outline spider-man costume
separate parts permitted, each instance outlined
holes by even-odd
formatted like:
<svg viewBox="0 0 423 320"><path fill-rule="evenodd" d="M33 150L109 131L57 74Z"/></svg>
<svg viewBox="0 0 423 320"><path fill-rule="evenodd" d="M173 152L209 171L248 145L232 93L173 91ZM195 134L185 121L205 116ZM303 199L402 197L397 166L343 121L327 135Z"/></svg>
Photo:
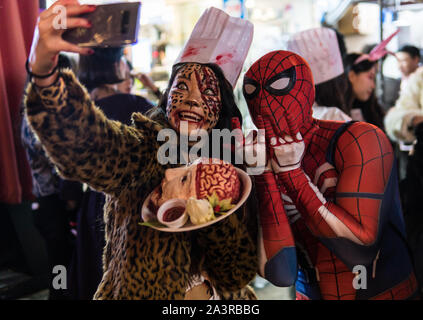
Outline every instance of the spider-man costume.
<svg viewBox="0 0 423 320"><path fill-rule="evenodd" d="M267 142L268 164L263 174L255 176L258 200L260 204L260 217L264 258L261 274L275 285L286 286L296 283L297 299L406 299L416 297L417 285L405 238L404 226L399 200L395 163L391 144L382 131L375 126L362 122L343 123L332 121L321 121L312 118L312 107L314 99L314 84L309 66L300 56L286 51L275 51L267 54L254 63L245 75L243 90L253 120L258 129L265 129ZM354 289L354 266L366 267L367 288Z"/></svg>

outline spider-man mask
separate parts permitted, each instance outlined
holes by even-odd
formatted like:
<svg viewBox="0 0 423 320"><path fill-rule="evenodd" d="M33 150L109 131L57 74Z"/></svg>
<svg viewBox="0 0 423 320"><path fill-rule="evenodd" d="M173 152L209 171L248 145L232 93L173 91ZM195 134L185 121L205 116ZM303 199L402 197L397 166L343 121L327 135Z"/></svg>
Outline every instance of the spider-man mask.
<svg viewBox="0 0 423 320"><path fill-rule="evenodd" d="M298 55L287 51L274 51L265 55L255 62L249 69L245 75L243 86L243 93L248 105L251 116L258 129L263 129L260 121L258 121L258 116L265 118L271 123L275 133L281 137L288 135L294 138L299 131L304 136L312 122L312 108L315 92L313 79L311 71L306 61Z"/></svg>

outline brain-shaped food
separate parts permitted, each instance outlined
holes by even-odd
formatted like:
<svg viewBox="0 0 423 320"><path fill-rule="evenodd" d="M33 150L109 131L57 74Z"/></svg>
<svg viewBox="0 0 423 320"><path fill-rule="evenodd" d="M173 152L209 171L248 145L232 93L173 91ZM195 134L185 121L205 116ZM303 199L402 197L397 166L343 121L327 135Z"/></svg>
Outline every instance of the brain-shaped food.
<svg viewBox="0 0 423 320"><path fill-rule="evenodd" d="M196 181L196 187L197 199L203 199L210 196L214 193L222 200L231 198L234 205L238 202L240 194L240 180L237 172L234 166L221 160L215 160L210 163L199 163L197 168Z"/></svg>

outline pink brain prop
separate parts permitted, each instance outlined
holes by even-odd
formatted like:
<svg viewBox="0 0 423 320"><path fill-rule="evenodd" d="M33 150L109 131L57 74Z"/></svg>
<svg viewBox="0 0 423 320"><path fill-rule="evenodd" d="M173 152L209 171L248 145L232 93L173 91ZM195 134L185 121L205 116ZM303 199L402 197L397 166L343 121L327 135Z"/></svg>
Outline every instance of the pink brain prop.
<svg viewBox="0 0 423 320"><path fill-rule="evenodd" d="M234 205L238 202L240 194L240 180L237 172L234 166L230 164L220 160L219 163L212 163L208 164L202 163L198 164L196 178L196 190L198 199L203 199L211 195L215 192L219 199L220 200L231 198Z"/></svg>

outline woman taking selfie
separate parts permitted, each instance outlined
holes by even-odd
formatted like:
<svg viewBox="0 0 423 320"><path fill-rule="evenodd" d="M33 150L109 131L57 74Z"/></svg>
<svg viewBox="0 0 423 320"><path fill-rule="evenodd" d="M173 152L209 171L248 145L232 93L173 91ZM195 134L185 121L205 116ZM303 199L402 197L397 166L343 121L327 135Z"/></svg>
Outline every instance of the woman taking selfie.
<svg viewBox="0 0 423 320"><path fill-rule="evenodd" d="M123 47L111 47L109 48L94 48L94 54L86 56L82 55L79 58L78 70L77 74L80 81L90 93L91 98L108 119L119 121L127 125L131 125L131 115L136 112L144 113L153 107L149 101L141 96L120 92L118 86L126 82L129 74L126 70L126 63L123 59ZM71 269L69 273L69 285L71 297L78 300L88 300L92 298L101 280L103 272L102 267L102 256L105 243L103 214L105 199L104 193L95 191L89 188L84 193L80 208L77 214L77 226L76 249L73 257Z"/></svg>
<svg viewBox="0 0 423 320"><path fill-rule="evenodd" d="M87 183L92 188L107 194L104 215L106 243L103 253L103 277L93 299L183 299L190 296L190 290L201 289L196 297L204 299L254 299L255 295L247 285L255 276L257 268L256 242L246 226L243 210L238 210L223 220L208 227L188 232L162 232L141 225L141 209L145 199L161 182L167 169L178 165L162 165L156 156L161 144L156 138L161 128L171 128L179 134L189 134L199 129L209 132L214 128L229 128L233 117L241 118L235 103L232 91L252 40L252 25L247 21L241 20L230 28L240 28L233 31L225 25L208 24L204 30L209 33L217 28L224 33L230 31L230 35L240 35L244 42L238 40L237 59L221 68L216 64L216 56L210 57L207 62L194 55L182 54L174 66L169 85L160 104L154 113L154 119L135 112L132 116L133 127L110 120L96 107L86 90L76 79L72 72L56 72L57 55L63 50L84 54L93 54L93 49L81 48L62 39L63 30L54 29L53 22L56 17L54 7L61 5L66 6L68 28L82 27L89 28L90 22L76 16L81 14L94 11L96 7L78 4L75 0L60 0L41 14L35 33L28 65L33 80L27 89L26 110L30 123L62 176ZM214 21L226 14L212 7L204 13L197 24ZM200 276L206 279L203 284L193 284L195 278ZM181 121L188 122L183 133Z"/></svg>

